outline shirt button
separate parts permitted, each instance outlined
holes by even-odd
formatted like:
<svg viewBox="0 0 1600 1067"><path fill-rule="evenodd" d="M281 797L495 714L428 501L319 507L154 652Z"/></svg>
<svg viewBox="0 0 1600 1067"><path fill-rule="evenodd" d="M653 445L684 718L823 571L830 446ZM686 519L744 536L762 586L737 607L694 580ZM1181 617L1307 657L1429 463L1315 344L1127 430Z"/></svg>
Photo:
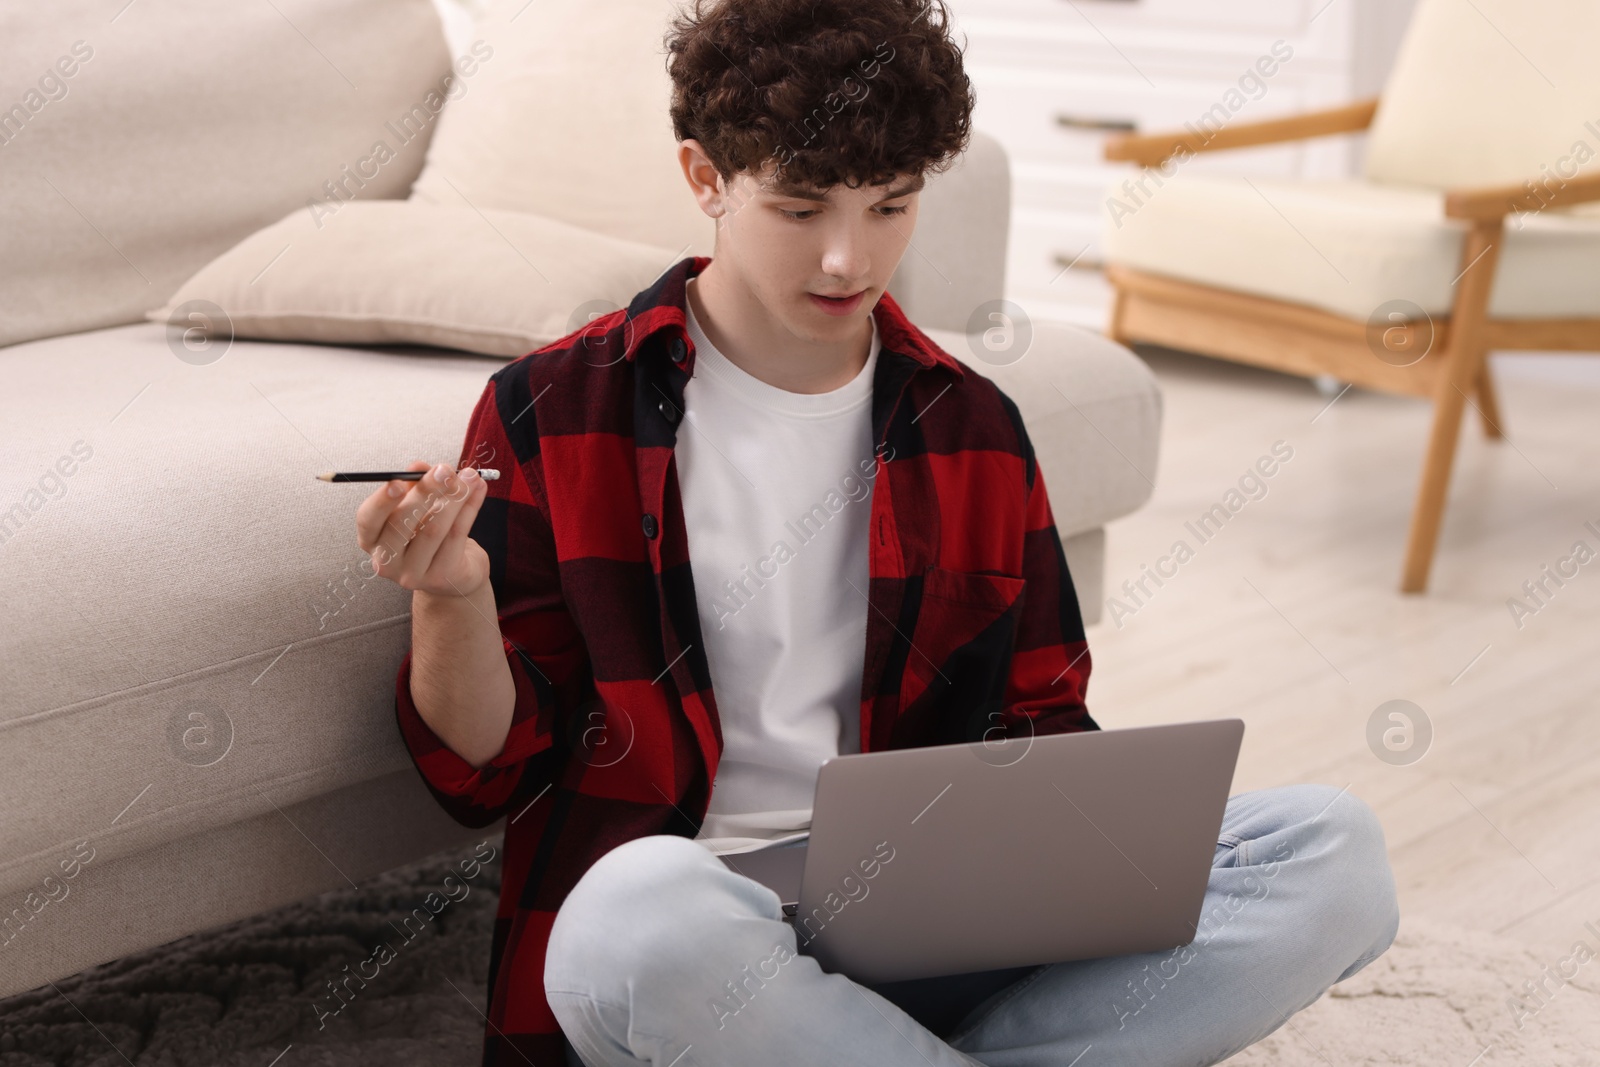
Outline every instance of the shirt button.
<svg viewBox="0 0 1600 1067"><path fill-rule="evenodd" d="M658 402L658 410L669 425L676 425L679 418L679 414L677 408L672 403L665 399Z"/></svg>
<svg viewBox="0 0 1600 1067"><path fill-rule="evenodd" d="M645 513L642 519L642 530L647 539L655 539L658 534L658 524L656 518L651 514Z"/></svg>
<svg viewBox="0 0 1600 1067"><path fill-rule="evenodd" d="M670 349L670 358L675 363L682 363L687 357L687 347L685 342L681 339L674 339L671 344Z"/></svg>

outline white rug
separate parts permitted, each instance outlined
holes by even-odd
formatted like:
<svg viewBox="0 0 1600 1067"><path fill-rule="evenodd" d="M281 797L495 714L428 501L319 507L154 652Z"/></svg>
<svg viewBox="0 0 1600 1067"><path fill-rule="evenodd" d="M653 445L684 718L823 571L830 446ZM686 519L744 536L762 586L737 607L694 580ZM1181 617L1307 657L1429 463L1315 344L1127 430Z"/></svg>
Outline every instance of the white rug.
<svg viewBox="0 0 1600 1067"><path fill-rule="evenodd" d="M1404 920L1396 941L1383 956L1301 1013L1268 1038L1227 1061L1229 1067L1363 1067L1367 1065L1415 1065L1419 1067L1489 1067L1512 1064L1534 1067L1592 1067L1600 1062L1600 958L1600 935L1584 927L1574 930L1574 946L1544 958L1512 940L1449 926ZM1537 998L1526 991L1524 982L1545 984Z"/></svg>

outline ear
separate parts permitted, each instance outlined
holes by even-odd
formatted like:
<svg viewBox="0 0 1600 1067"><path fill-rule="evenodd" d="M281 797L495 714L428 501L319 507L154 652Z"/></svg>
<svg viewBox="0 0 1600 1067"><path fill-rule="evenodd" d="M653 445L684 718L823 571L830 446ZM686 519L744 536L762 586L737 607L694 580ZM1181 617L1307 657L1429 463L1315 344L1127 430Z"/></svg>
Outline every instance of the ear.
<svg viewBox="0 0 1600 1067"><path fill-rule="evenodd" d="M703 212L710 217L719 218L728 212L723 183L720 175L697 139L690 138L681 141L678 150L679 161L692 192Z"/></svg>

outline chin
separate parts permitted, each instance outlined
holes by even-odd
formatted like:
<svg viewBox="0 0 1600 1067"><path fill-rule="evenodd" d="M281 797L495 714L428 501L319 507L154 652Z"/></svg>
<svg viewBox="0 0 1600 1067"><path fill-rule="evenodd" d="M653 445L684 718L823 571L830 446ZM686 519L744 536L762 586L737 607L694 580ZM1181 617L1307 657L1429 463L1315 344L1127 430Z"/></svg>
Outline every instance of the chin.
<svg viewBox="0 0 1600 1067"><path fill-rule="evenodd" d="M822 314L814 309L809 309L807 321L814 340L829 342L837 342L856 336L861 330L870 313L870 309L863 308L848 316L842 317L833 317Z"/></svg>

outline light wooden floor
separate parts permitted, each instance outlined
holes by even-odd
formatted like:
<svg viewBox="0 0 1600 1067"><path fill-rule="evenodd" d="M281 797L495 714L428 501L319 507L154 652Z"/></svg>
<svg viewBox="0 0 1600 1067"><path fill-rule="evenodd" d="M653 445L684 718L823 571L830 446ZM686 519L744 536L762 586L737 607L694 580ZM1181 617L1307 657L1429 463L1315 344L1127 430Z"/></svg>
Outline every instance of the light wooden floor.
<svg viewBox="0 0 1600 1067"><path fill-rule="evenodd" d="M1248 723L1235 791L1305 780L1347 786L1376 809L1385 827L1404 913L1513 936L1557 958L1600 914L1600 557L1585 567L1518 629L1505 602L1581 539L1600 554L1600 538L1583 526L1600 518L1600 358L1540 355L1495 357L1508 440L1492 445L1474 420L1464 437L1429 593L1415 598L1396 592L1406 529L1428 423L1424 402L1351 390L1331 406L1304 380L1193 357L1146 351L1166 393L1164 440L1154 496L1146 507L1108 529L1107 595L1183 538L1198 549L1120 628L1107 617L1088 632L1094 664L1087 697L1095 716L1106 727L1236 715ZM1366 723L1377 706L1394 698L1415 702L1431 720L1434 737L1425 757L1407 767L1384 764L1367 746ZM1203 546L1186 527L1280 439L1295 450L1260 500L1248 503Z"/></svg>

